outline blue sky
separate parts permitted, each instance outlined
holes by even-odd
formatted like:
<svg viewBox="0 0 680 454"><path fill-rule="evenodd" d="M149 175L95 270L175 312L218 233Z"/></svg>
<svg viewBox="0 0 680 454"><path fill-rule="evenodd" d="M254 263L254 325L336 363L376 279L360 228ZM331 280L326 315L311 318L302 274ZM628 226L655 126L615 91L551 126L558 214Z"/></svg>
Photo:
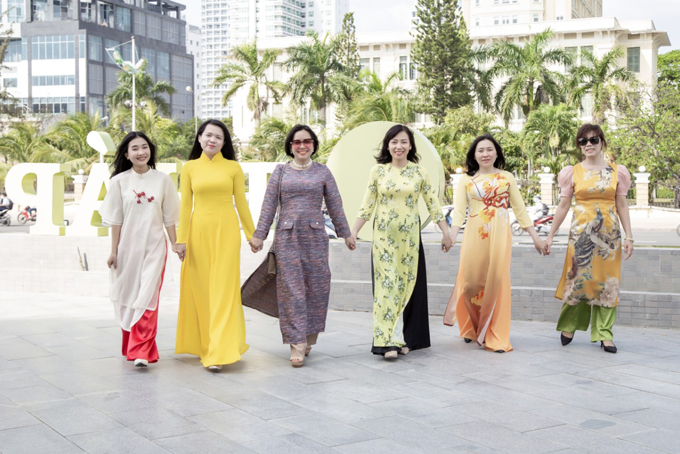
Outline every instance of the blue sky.
<svg viewBox="0 0 680 454"><path fill-rule="evenodd" d="M667 32L672 45L661 49L661 54L680 47L680 28L676 25L680 23L680 0L647 0L643 2L639 0L604 0L604 16L622 19L650 19L654 21L656 28ZM350 0L350 10L355 11L355 18L358 32L400 30L408 29L410 25L410 15L417 0ZM175 0L187 5L187 16L190 24L200 25L200 0Z"/></svg>

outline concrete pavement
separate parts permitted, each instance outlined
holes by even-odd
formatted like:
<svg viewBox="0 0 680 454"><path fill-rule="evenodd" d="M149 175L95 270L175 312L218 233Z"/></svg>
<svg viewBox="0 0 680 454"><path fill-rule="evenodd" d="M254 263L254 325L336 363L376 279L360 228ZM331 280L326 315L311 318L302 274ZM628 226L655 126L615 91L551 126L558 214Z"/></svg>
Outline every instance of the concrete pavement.
<svg viewBox="0 0 680 454"><path fill-rule="evenodd" d="M572 453L623 454L680 453L680 330L614 327L619 354L606 354L582 332L567 348L561 346L553 323L513 321L513 353L493 354L457 338L457 328L443 327L440 317L431 317L432 348L414 352L392 363L370 354L371 314L359 312L330 312L327 328L302 369L290 368L287 347L281 344L277 321L246 308L249 349L241 361L216 374L207 372L195 357L173 354L177 308L176 299L161 300L158 338L161 360L146 370L138 370L120 357L120 329L114 321L111 304L104 298L0 291L0 450L1 454L32 453L372 453Z"/></svg>

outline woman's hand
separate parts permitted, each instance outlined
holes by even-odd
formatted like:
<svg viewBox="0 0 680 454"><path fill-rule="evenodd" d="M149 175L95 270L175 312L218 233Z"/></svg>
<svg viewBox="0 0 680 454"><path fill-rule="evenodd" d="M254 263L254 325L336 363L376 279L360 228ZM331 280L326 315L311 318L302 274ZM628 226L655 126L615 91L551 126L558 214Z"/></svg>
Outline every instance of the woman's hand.
<svg viewBox="0 0 680 454"><path fill-rule="evenodd" d="M112 252L107 260L107 264L108 268L114 267L112 268L117 269L117 253Z"/></svg>
<svg viewBox="0 0 680 454"><path fill-rule="evenodd" d="M544 248L545 255L550 255L551 248L553 243L553 237L549 235L545 241L545 250Z"/></svg>
<svg viewBox="0 0 680 454"><path fill-rule="evenodd" d="M447 233L443 235L441 242L442 252L447 253L453 247L454 243L454 242L451 237L451 236Z"/></svg>
<svg viewBox="0 0 680 454"><path fill-rule="evenodd" d="M251 247L251 252L256 253L263 249L263 240L253 237L249 240L249 244Z"/></svg>
<svg viewBox="0 0 680 454"><path fill-rule="evenodd" d="M176 243L173 248L174 252L178 254L179 259L182 261L185 259L186 253L186 244L182 243Z"/></svg>
<svg viewBox="0 0 680 454"><path fill-rule="evenodd" d="M624 242L623 246L624 252L624 259L627 260L630 258L633 252L634 248L634 243L632 239L625 239Z"/></svg>
<svg viewBox="0 0 680 454"><path fill-rule="evenodd" d="M539 254L539 255L543 256L547 254L546 250L548 249L547 246L547 242L544 240L539 238L535 238L534 240L534 244L535 248Z"/></svg>
<svg viewBox="0 0 680 454"><path fill-rule="evenodd" d="M348 248L348 249L352 251L356 249L356 239L353 235L349 236L351 237L345 238L345 243Z"/></svg>

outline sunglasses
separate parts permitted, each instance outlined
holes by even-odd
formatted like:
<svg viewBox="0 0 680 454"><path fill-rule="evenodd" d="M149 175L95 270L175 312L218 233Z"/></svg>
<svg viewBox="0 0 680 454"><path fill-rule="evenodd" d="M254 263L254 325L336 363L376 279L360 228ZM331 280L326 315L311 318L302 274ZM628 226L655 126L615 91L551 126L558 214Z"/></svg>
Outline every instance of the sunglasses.
<svg viewBox="0 0 680 454"><path fill-rule="evenodd" d="M585 146L589 141L592 145L596 145L600 143L601 139L597 136L595 136L588 138L584 138L582 137L577 140L578 145L581 146Z"/></svg>
<svg viewBox="0 0 680 454"><path fill-rule="evenodd" d="M293 140L291 141L291 145L295 147L300 147L303 143L305 146L309 146L314 144L314 140L312 139L306 139L302 140Z"/></svg>

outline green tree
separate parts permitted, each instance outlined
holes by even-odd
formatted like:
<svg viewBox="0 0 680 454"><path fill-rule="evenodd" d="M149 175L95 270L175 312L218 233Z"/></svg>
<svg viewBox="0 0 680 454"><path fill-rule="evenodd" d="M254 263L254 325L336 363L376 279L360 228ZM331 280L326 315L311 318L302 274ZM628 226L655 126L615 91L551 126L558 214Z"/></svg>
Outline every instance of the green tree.
<svg viewBox="0 0 680 454"><path fill-rule="evenodd" d="M347 75L351 77L358 77L360 66L360 58L358 50L358 46L356 36L356 28L354 24L354 12L349 13L346 13L343 19L342 28L339 38L338 49L338 59L340 63L344 65Z"/></svg>
<svg viewBox="0 0 680 454"><path fill-rule="evenodd" d="M172 86L170 82L164 81L154 82L152 77L144 71L148 62L144 62L140 72L134 75L135 79L135 87L136 103L146 102L155 104L162 113L166 115L170 115L170 107L163 95L171 95L176 93L176 89ZM107 105L112 109L124 111L126 102L131 102L132 98L132 79L133 75L124 71L117 72L118 87L106 96Z"/></svg>
<svg viewBox="0 0 680 454"><path fill-rule="evenodd" d="M258 126L250 141L250 150L243 153L243 158L247 160L257 160L271 162L276 162L285 161L288 159L284 149L285 139L289 131L294 125L284 120L276 118L268 118L263 121Z"/></svg>
<svg viewBox="0 0 680 454"><path fill-rule="evenodd" d="M541 104L548 103L557 104L563 100L561 85L561 74L549 68L555 65L572 65L573 57L567 52L559 48L547 49L548 44L554 33L548 29L534 36L527 42L521 46L508 41L500 41L490 46L486 51L487 56L493 60L493 64L489 71L489 78L503 80L495 98L496 108L507 124L511 117L516 107L520 107L526 117Z"/></svg>
<svg viewBox="0 0 680 454"><path fill-rule="evenodd" d="M294 73L287 85L287 91L296 105L303 106L309 99L312 107L320 111L320 120L323 125L327 125L327 107L330 102L343 100L343 95L350 92L349 87L353 84L353 80L346 73L346 67L338 60L338 52L339 38L331 38L328 34L321 40L318 33L312 31L307 34L308 39L288 50L289 57L284 64L285 68Z"/></svg>
<svg viewBox="0 0 680 454"><path fill-rule="evenodd" d="M390 121L398 123L412 123L415 118L415 105L410 92L396 85L401 78L401 73L392 73L383 83L375 73L366 70L361 73L361 90L354 100L350 103L343 129L350 130L364 123L375 121Z"/></svg>
<svg viewBox="0 0 680 454"><path fill-rule="evenodd" d="M639 87L631 94L632 102L626 103L617 119L617 128L610 131L609 148L618 162L626 165L632 171L643 164L652 175L652 181L663 181L675 188L675 208L680 208L680 146L680 91L674 85L660 83L652 94L644 87Z"/></svg>
<svg viewBox="0 0 680 454"><path fill-rule="evenodd" d="M662 83L670 84L676 87L680 87L680 50L674 50L660 55L659 54L657 63L658 77L658 82L664 84Z"/></svg>
<svg viewBox="0 0 680 454"><path fill-rule="evenodd" d="M587 51L581 53L581 65L573 68L571 72L572 76L570 85L575 86L568 94L569 99L572 104L580 106L583 98L587 93L591 93L593 98L593 109L592 113L593 123L598 124L604 123L606 110L611 107L614 82L628 82L634 79L633 73L626 68L619 67L617 62L625 54L621 48L616 47L600 58Z"/></svg>
<svg viewBox="0 0 680 454"><path fill-rule="evenodd" d="M466 25L456 0L418 0L416 4L416 13L418 21L414 34L415 40L411 52L411 58L419 73L417 83L423 111L431 114L435 123L441 123L446 115L447 110L466 105L471 102L472 85L470 81L473 70L469 38Z"/></svg>
<svg viewBox="0 0 680 454"><path fill-rule="evenodd" d="M534 173L534 165L538 159L540 164L550 167L553 173L557 173L566 164L568 159L576 154L576 150L573 144L579 125L578 114L575 108L564 104L554 105L542 105L530 113L522 133L522 141L524 145L524 151L528 158L528 176L531 177Z"/></svg>
<svg viewBox="0 0 680 454"><path fill-rule="evenodd" d="M285 86L281 82L269 80L267 76L268 70L275 62L280 52L273 49L265 49L260 57L258 52L257 41L235 47L232 51L234 61L228 62L220 68L212 86L217 87L227 83L227 88L222 98L222 104L226 105L238 90L249 85L247 100L247 106L253 113L253 119L259 123L263 114L265 114L269 105L271 95L278 104Z"/></svg>

